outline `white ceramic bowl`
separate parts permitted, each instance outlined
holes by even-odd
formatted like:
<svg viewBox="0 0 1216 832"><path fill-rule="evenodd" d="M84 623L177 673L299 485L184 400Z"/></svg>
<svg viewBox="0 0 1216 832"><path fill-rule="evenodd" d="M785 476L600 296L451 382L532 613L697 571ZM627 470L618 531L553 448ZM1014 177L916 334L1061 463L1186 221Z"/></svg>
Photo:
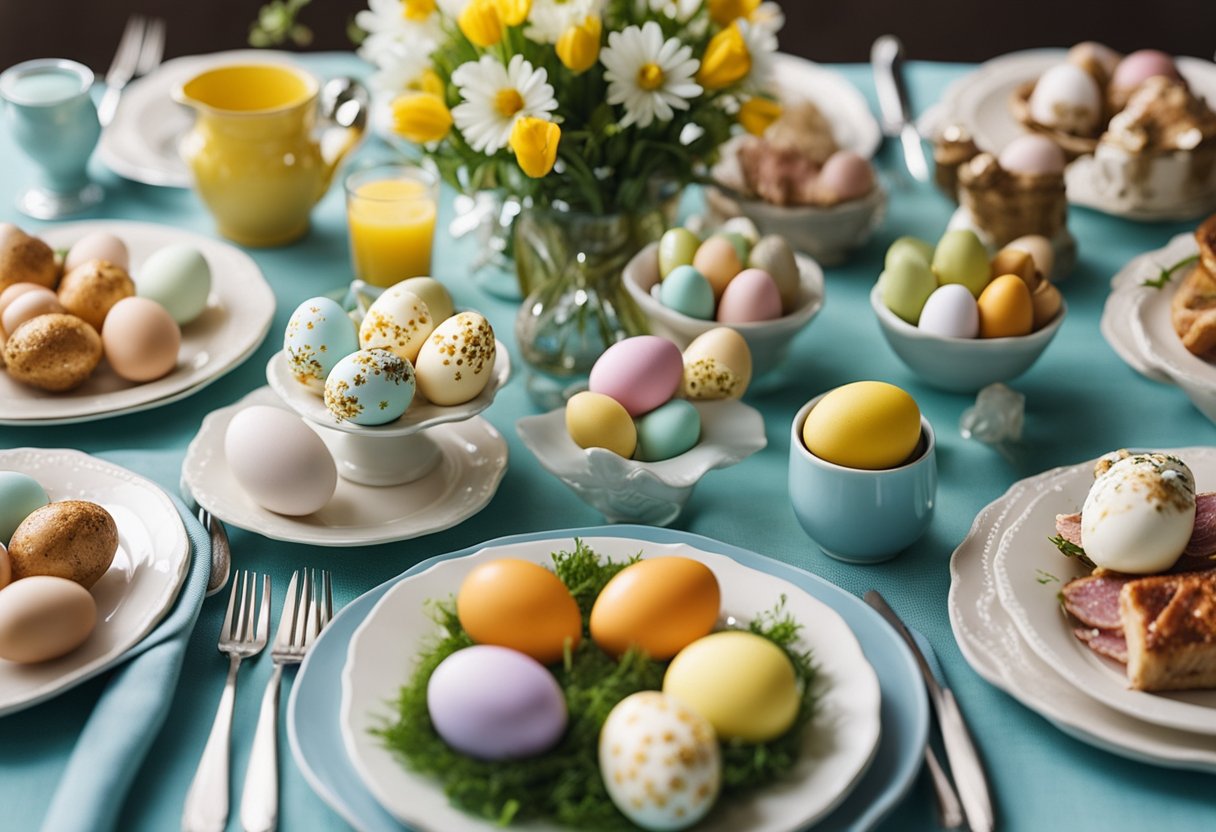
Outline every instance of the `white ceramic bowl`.
<svg viewBox="0 0 1216 832"><path fill-rule="evenodd" d="M607 521L666 526L677 518L699 480L708 471L734 465L767 445L763 418L757 410L737 400L693 402L702 420L702 434L699 443L684 454L659 462L640 462L600 448L583 449L574 443L566 429L564 408L517 420L516 427L520 438L546 470L554 474L583 500L604 514Z"/></svg>
<svg viewBox="0 0 1216 832"><path fill-rule="evenodd" d="M738 331L746 341L751 352L754 379L779 366L784 360L794 337L819 312L824 302L824 275L818 263L808 257L796 255L801 280L798 301L793 311L775 320L752 323L722 323L689 317L665 306L651 294L652 288L660 282L657 243L648 245L626 265L623 276L624 287L647 316L653 333L669 339L683 350L698 336L712 329L725 326Z"/></svg>
<svg viewBox="0 0 1216 832"><path fill-rule="evenodd" d="M735 216L744 216L750 219L763 234L775 234L784 237L795 250L808 254L822 264L831 266L843 263L852 252L868 241L885 217L887 197L878 183L867 196L829 207L805 206L779 206L760 200L736 198L724 190L710 186L705 191L711 220L717 224Z"/></svg>
<svg viewBox="0 0 1216 832"><path fill-rule="evenodd" d="M1039 330L1024 336L997 338L948 338L927 333L901 319L887 308L881 299L877 283L870 293L870 302L883 334L893 350L905 364L931 386L951 392L974 392L992 383L1008 381L1022 374L1032 366L1054 337L1067 313L1067 304L1062 300L1060 310L1054 318Z"/></svg>

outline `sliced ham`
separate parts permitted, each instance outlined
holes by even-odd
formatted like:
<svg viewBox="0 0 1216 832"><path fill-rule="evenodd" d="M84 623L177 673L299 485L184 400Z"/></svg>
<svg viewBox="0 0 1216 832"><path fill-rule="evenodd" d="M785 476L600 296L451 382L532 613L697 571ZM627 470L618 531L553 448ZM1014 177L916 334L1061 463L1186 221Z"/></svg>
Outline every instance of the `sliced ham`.
<svg viewBox="0 0 1216 832"><path fill-rule="evenodd" d="M1184 555L1194 558L1187 566L1188 570L1216 567L1216 563L1204 565L1200 558L1207 559L1216 554L1216 492L1209 492L1196 496L1196 516L1192 535L1184 551ZM1056 515L1056 533L1065 540L1079 547L1083 547L1081 536L1081 513Z"/></svg>
<svg viewBox="0 0 1216 832"><path fill-rule="evenodd" d="M1061 592L1065 609L1086 627L1110 630L1121 630L1122 625L1119 604L1119 594L1123 585L1134 578L1122 575L1105 574L1100 576L1087 576L1074 579L1066 584Z"/></svg>
<svg viewBox="0 0 1216 832"><path fill-rule="evenodd" d="M1128 649L1126 640L1122 631L1117 631L1087 627L1085 628L1074 628L1073 632L1076 637L1097 653L1124 664L1128 662Z"/></svg>
<svg viewBox="0 0 1216 832"><path fill-rule="evenodd" d="M1058 535L1068 542L1081 548L1081 513L1074 513L1066 515L1057 515L1056 520L1056 531Z"/></svg>

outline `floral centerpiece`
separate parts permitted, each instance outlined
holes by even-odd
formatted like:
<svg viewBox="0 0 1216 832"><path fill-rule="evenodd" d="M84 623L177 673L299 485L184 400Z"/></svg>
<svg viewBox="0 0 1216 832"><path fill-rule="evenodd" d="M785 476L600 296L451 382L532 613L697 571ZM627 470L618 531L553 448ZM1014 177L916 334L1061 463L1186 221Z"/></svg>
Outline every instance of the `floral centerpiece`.
<svg viewBox="0 0 1216 832"><path fill-rule="evenodd" d="M358 13L354 23L367 34L358 52L378 68L370 83L391 101L393 129L434 163L443 179L465 194L493 190L523 206L515 227L515 259L525 299L516 331L528 364L563 377L582 375L607 344L645 328L640 314L619 288L619 274L629 257L660 234L673 217L675 196L711 164L719 147L737 130L760 134L781 112L767 92L782 14L778 4L759 0L369 0L369 8Z"/></svg>

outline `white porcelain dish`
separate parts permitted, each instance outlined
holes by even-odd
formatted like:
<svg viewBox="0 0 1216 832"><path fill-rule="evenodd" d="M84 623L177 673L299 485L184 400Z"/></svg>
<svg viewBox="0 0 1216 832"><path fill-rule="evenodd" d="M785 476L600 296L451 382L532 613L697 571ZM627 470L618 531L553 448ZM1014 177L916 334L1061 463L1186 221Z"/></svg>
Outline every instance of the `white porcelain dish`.
<svg viewBox="0 0 1216 832"><path fill-rule="evenodd" d="M257 505L246 494L229 469L223 452L226 427L236 413L253 405L269 405L291 410L278 396L265 386L251 393L232 406L211 412L188 447L181 478L198 503L223 521L273 539L333 547L350 547L406 540L450 528L479 512L491 500L506 469L508 454L505 440L491 424L478 417L437 426L427 433L439 447L440 461L433 470L417 481L403 485L380 487L361 485L339 477L335 495L321 511L302 517L280 516Z"/></svg>
<svg viewBox="0 0 1216 832"><path fill-rule="evenodd" d="M98 503L113 516L119 531L119 547L111 567L91 589L98 611L96 628L83 645L60 659L33 665L18 665L0 659L0 717L46 700L98 674L121 660L123 654L149 633L171 608L185 579L190 561L191 547L179 513L166 493L153 483L121 467L74 450L20 448L0 451L0 470L19 471L36 478L52 500L79 499Z"/></svg>
<svg viewBox="0 0 1216 832"><path fill-rule="evenodd" d="M1030 501L1049 488L1051 480L1066 469L1054 469L1018 482L978 514L968 534L953 553L950 564L951 582L947 605L951 626L964 657L980 676L1052 722L1064 732L1091 745L1131 759L1160 766L1216 772L1216 749L1210 735L1174 730L1143 721L1113 709L1086 694L1059 675L1030 648L1000 601L993 566L999 543L1013 519L1021 515ZM1186 458L1199 448L1174 451Z"/></svg>
<svg viewBox="0 0 1216 832"><path fill-rule="evenodd" d="M143 261L165 245L189 245L203 254L212 272L212 288L207 307L200 317L182 327L182 340L176 368L167 376L140 385L119 379L104 360L84 384L65 393L50 393L20 383L0 371L0 425L46 425L89 421L152 408L192 395L242 363L260 346L272 323L275 307L274 294L255 262L245 253L226 243L188 231L150 223L105 220L74 223L48 229L40 235L52 248L66 248L87 234L104 231L125 241L130 253L132 273L137 273Z"/></svg>
<svg viewBox="0 0 1216 832"><path fill-rule="evenodd" d="M743 566L729 557L700 550L687 544L642 544L629 538L595 537L582 539L600 554L622 560L642 550L645 557L676 555L702 560L716 573L721 587L723 612L746 618L770 608L783 596L788 613L803 624L803 646L812 650L826 684L815 723L805 734L802 759L789 778L736 801L722 801L711 816L697 828L706 832L747 829L751 832L790 832L808 826L842 801L864 773L879 743L881 694L877 678L852 631L832 608L784 580ZM454 808L434 782L409 772L369 731L394 717L390 705L407 678L420 645L435 632L435 623L427 616L426 601L453 596L464 576L476 565L507 556L548 564L551 551L572 547L574 540L542 540L505 547L489 547L469 556L440 562L428 570L400 582L385 595L354 634L344 667L341 724L345 747L362 779L382 806L402 822L426 832L469 832L499 828ZM551 824L521 824L520 830L557 829Z"/></svg>
<svg viewBox="0 0 1216 832"><path fill-rule="evenodd" d="M610 522L629 522L666 526L676 519L702 476L712 470L733 465L764 448L767 443L762 415L755 409L737 400L693 402L701 417L701 437L697 445L683 454L661 462L643 462L625 458L603 448L581 449L570 437L565 425L565 410L560 408L544 414L521 418L515 425L520 438L545 469L556 476L582 499L605 515Z"/></svg>
<svg viewBox="0 0 1216 832"><path fill-rule="evenodd" d="M124 91L113 119L103 132L98 147L99 158L107 167L126 179L156 186L188 188L193 184L190 173L179 153L179 142L193 123L193 115L171 99L170 91L200 72L213 67L231 63L292 63L291 56L282 52L249 49L175 58L164 63L151 73L130 83Z"/></svg>
<svg viewBox="0 0 1216 832"><path fill-rule="evenodd" d="M1066 49L1034 49L1011 53L992 59L952 84L945 92L940 103L922 117L919 127L924 135L934 136L946 125L958 124L968 129L981 149L997 152L1026 130L1016 119L1009 107L1009 99L1020 85L1036 79L1050 67L1064 61ZM1092 157L1083 157L1069 166L1066 172L1066 185L1070 202L1110 214L1134 220L1177 220L1194 218L1211 209L1216 202L1216 193L1202 199L1175 200L1163 198L1145 202L1136 190L1120 187L1125 175L1122 167L1111 160L1097 161ZM1216 104L1216 63L1181 55L1176 59L1179 70L1191 86L1211 104Z"/></svg>
<svg viewBox="0 0 1216 832"><path fill-rule="evenodd" d="M1204 690L1154 693L1129 689L1124 666L1096 654L1073 635L1071 622L1065 617L1057 596L1062 585L1091 571L1075 560L1063 557L1047 538L1055 534L1055 516L1079 511L1093 482L1093 461L1060 469L1044 483L1040 493L1026 502L1017 516L1011 517L997 547L992 569L1002 605L1023 637L1038 656L1077 689L1109 707L1149 723L1188 732L1216 735L1216 690ZM1195 474L1198 492L1216 490L1216 448L1171 452L1183 459ZM1048 575L1059 577L1059 583L1046 579Z"/></svg>

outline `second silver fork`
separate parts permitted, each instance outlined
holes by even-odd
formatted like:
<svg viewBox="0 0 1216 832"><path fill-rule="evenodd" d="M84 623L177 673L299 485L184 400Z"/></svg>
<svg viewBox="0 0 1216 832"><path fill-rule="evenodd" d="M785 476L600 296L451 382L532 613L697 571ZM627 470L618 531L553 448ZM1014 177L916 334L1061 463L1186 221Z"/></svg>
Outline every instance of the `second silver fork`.
<svg viewBox="0 0 1216 832"><path fill-rule="evenodd" d="M242 828L247 832L273 832L277 827L278 803L278 754L277 750L279 691L284 667L301 663L322 628L333 616L331 579L328 571L321 571L319 585L314 575L314 570L302 569L293 573L284 601L283 611L272 649L274 667L263 697L243 790L240 812Z"/></svg>

